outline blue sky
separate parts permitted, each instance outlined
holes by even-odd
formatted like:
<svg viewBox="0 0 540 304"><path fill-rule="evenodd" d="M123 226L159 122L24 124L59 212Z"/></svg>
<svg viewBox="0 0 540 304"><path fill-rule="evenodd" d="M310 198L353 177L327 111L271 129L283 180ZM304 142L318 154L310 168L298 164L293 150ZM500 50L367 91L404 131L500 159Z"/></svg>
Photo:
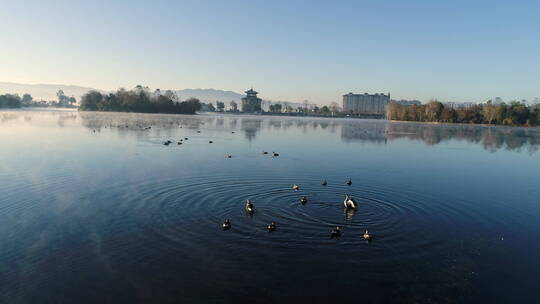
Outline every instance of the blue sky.
<svg viewBox="0 0 540 304"><path fill-rule="evenodd" d="M73 84L109 90L142 84L161 89L214 88L241 92L253 85L264 99L317 102L323 104L341 100L341 95L350 92L390 92L394 98L429 100L434 97L444 101L483 101L497 95L506 99L540 97L540 1L194 1L4 1L0 0L0 81Z"/></svg>

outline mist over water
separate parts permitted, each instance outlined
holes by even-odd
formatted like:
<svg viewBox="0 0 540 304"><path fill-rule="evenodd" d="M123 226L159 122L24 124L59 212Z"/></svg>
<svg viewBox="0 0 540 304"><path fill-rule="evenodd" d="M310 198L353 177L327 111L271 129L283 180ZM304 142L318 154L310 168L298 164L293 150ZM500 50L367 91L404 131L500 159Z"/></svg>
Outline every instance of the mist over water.
<svg viewBox="0 0 540 304"><path fill-rule="evenodd" d="M540 267L536 260L540 254L539 235L540 130L523 128L397 123L380 120L324 119L229 115L171 115L112 113L80 113L73 111L1 111L0 124L0 302L12 303L157 302L214 303L237 301L263 303L306 301L325 303L347 301L421 303L538 302L535 288ZM355 198L359 206L355 212L347 212L342 205L345 192ZM251 217L244 212L245 199L252 199L256 211ZM341 238L330 239L330 230L337 225L344 227ZM233 229L222 231L221 223L230 218ZM264 228L274 220L278 229L270 234ZM374 241L364 242L362 234L368 228ZM304 194L309 200L304 206L298 202ZM294 183L302 187L297 193L290 188ZM350 187L345 183L350 176L353 182ZM280 157L270 157L275 150Z"/></svg>

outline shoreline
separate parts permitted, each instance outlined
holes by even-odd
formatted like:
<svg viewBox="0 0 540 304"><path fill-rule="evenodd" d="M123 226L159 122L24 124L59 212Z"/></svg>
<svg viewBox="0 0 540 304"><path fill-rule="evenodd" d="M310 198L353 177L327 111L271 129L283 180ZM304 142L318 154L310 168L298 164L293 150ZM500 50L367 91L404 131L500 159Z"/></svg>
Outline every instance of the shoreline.
<svg viewBox="0 0 540 304"><path fill-rule="evenodd" d="M536 129L540 129L540 126L536 126L514 125L492 124L465 123L461 123L441 122L430 122L412 121L394 120L384 119L387 121L393 123L411 123L424 124L445 125L452 125L473 126L494 127L512 127L525 128Z"/></svg>
<svg viewBox="0 0 540 304"><path fill-rule="evenodd" d="M260 117L265 117L269 116L276 117L306 118L341 119L356 119L375 120L386 121L390 123L409 123L416 124L439 125L479 126L482 127L508 127L517 128L540 129L540 126L513 125L493 124L463 123L441 122L406 121L404 120L391 120L383 118L371 117L345 116L335 116L313 115L291 115L284 113L254 113L232 112L197 112L193 114L183 113L166 113L144 112L105 111L94 111L80 110L76 108L50 107L21 107L19 108L0 108L0 112L5 111L5 112L28 111L66 111L96 113L114 113L149 114L182 115L236 115Z"/></svg>

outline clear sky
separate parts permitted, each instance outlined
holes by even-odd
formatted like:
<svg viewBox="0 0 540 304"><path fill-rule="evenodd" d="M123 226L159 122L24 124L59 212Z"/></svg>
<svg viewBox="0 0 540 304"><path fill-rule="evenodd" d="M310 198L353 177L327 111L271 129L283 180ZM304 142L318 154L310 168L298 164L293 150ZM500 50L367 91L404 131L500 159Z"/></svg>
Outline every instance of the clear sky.
<svg viewBox="0 0 540 304"><path fill-rule="evenodd" d="M444 101L482 101L494 97L531 99L540 96L540 1L478 1L468 0L436 1L230 1L0 1L0 82L75 84L109 90L141 84L160 89L213 88L241 92L253 85L263 99L318 102L322 104L341 100L341 95L350 92L390 92L393 98L401 98L427 100L434 97Z"/></svg>

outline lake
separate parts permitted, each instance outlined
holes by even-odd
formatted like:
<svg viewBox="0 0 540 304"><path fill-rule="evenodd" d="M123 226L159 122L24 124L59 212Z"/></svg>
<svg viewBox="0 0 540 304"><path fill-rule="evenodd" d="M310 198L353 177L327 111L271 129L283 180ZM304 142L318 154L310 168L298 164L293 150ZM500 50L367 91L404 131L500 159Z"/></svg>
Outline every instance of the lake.
<svg viewBox="0 0 540 304"><path fill-rule="evenodd" d="M461 125L401 123L376 120L224 115L198 115L194 116L63 111L0 111L0 303L224 303L229 302L274 303L304 302L319 303L357 302L370 303L537 303L540 269L540 129ZM359 204L355 211L343 210L344 193L350 194ZM243 210L247 198L256 206L251 216ZM342 236L331 239L330 232L336 225L342 226ZM225 219L231 219L232 229L225 231L220 227ZM367 228L374 239L369 243L361 237ZM268 233L264 227L275 220L277 230ZM309 202L300 205L300 197L307 196ZM292 191L292 184L300 185L300 191Z"/></svg>

